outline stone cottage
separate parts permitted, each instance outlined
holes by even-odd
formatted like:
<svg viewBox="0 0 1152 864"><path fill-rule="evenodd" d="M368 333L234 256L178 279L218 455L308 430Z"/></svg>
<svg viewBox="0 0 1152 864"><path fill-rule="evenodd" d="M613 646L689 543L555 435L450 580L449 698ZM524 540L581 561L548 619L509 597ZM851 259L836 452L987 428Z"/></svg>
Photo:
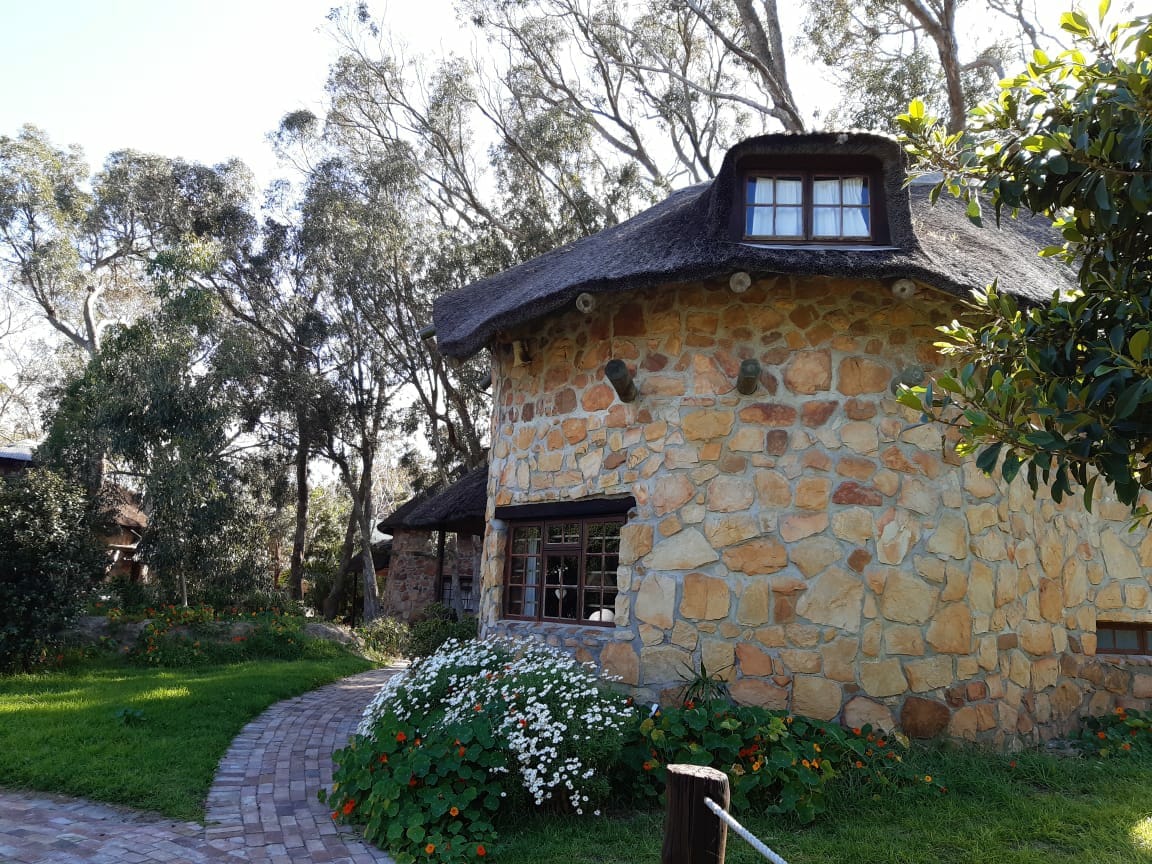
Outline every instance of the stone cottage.
<svg viewBox="0 0 1152 864"><path fill-rule="evenodd" d="M954 437L896 404L896 383L918 383L943 364L933 347L936 327L960 315L963 298L998 277L1002 290L1035 302L1072 283L1068 273L1035 253L1051 241L1050 228L1037 220L1006 221L1002 228L976 228L951 199L930 206L927 186L905 186L904 157L895 141L869 133L759 136L732 147L714 181L684 189L627 222L438 299L435 308L438 348L452 357L490 350L494 401L479 608L484 633L534 634L602 665L649 698L666 698L700 665L724 675L736 700L856 725L902 726L913 735L947 734L1012 747L1062 734L1085 713L1146 704L1152 692L1148 654L1152 537L1128 531L1128 510L1099 495L1091 515L1077 502L1035 498L1021 481L1006 487L954 453Z"/></svg>

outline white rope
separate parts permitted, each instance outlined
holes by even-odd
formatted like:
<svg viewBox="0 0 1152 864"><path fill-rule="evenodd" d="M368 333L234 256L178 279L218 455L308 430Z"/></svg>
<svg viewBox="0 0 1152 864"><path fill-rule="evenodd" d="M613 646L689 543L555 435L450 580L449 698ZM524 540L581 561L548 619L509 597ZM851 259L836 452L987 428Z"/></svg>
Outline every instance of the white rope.
<svg viewBox="0 0 1152 864"><path fill-rule="evenodd" d="M774 864L787 864L787 862L746 829L720 806L708 797L704 797L704 804L736 833L764 857Z"/></svg>

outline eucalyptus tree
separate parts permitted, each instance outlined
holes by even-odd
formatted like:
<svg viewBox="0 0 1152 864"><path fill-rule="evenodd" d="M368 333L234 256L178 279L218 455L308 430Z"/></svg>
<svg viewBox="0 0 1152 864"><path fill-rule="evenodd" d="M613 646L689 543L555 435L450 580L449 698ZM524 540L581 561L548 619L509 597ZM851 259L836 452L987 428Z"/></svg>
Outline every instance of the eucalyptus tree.
<svg viewBox="0 0 1152 864"><path fill-rule="evenodd" d="M808 0L800 44L809 55L828 66L841 89L842 99L830 118L841 126L864 128L893 128L893 119L914 98L920 99L935 113L945 117L949 132L963 130L970 110L993 93L1009 67L1022 65L1031 51L1053 42L1041 27L1037 0ZM962 44L960 17L966 13L974 20L981 15L980 37L972 44Z"/></svg>

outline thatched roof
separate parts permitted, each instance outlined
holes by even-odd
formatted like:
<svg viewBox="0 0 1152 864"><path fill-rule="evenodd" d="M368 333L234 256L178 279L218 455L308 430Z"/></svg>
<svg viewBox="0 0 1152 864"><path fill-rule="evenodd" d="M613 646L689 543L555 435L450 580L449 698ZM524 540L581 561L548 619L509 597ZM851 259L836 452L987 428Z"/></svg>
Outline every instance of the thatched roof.
<svg viewBox="0 0 1152 864"><path fill-rule="evenodd" d="M438 348L443 354L463 358L481 349L500 331L534 320L572 304L579 293L635 290L665 283L712 278L743 270L753 275L776 274L851 276L882 279L907 277L963 298L997 278L1003 291L1033 301L1047 300L1057 287L1071 287L1071 275L1061 264L1036 256L1039 249L1058 241L1046 219L1005 219L1001 227L977 228L968 221L961 203L943 194L935 206L928 202L928 185L905 186L905 159L895 139L869 133L768 134L733 146L713 181L682 189L632 219L436 299L434 310ZM827 247L749 243L734 239L728 224L737 199L738 161L747 157L798 156L865 156L879 161L887 207L890 245L882 247Z"/></svg>
<svg viewBox="0 0 1152 864"><path fill-rule="evenodd" d="M471 471L454 483L415 497L407 502L378 524L379 531L389 532L399 528L457 531L463 533L483 534L485 510L487 503L487 484L488 468L486 464Z"/></svg>

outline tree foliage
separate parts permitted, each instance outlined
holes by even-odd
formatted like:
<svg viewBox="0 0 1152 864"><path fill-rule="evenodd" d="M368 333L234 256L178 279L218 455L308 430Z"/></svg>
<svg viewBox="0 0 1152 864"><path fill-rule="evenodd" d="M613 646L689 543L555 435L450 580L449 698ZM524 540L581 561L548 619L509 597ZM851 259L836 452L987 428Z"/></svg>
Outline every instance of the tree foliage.
<svg viewBox="0 0 1152 864"><path fill-rule="evenodd" d="M33 469L24 475L0 482L0 574L0 672L28 668L47 651L58 645L68 624L79 614L94 584L102 577L107 561L104 548L90 526L88 501L83 488L48 470Z"/></svg>
<svg viewBox="0 0 1152 864"><path fill-rule="evenodd" d="M1152 16L1110 24L1105 1L1095 22L1080 12L1065 13L1061 24L1076 46L1052 58L1038 51L1024 73L1005 82L999 99L975 110L969 132L950 134L917 103L898 121L920 166L946 172L936 194L945 188L967 200L969 216L979 225L983 208L991 206L997 220L1021 209L1052 218L1064 241L1040 254L1057 256L1077 272L1078 290L1044 304L1025 305L990 286L966 320L944 328L947 349L962 365L923 392L903 394L904 404L925 407L930 417L949 418L954 405L969 450L985 444L976 463L988 472L997 465L1008 481L1024 468L1032 490L1049 483L1056 501L1080 483L1088 507L1098 477L1114 488L1117 499L1136 508L1142 489L1152 489L1152 123Z"/></svg>

